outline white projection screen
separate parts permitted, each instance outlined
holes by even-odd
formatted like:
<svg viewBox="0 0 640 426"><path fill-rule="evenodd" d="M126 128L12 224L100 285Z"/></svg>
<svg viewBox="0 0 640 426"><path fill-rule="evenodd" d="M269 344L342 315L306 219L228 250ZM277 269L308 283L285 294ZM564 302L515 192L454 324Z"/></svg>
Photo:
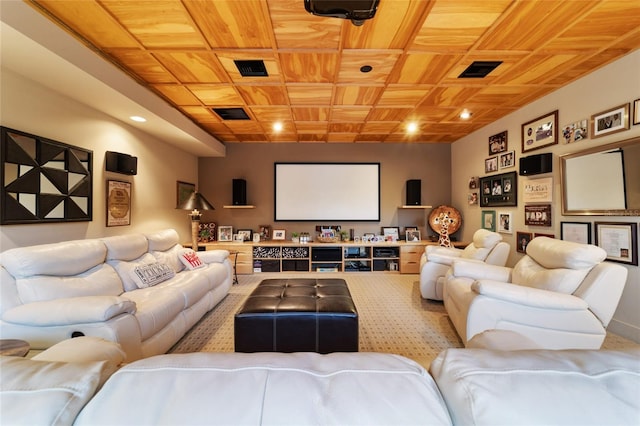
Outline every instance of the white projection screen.
<svg viewBox="0 0 640 426"><path fill-rule="evenodd" d="M380 163L275 163L274 221L380 221Z"/></svg>

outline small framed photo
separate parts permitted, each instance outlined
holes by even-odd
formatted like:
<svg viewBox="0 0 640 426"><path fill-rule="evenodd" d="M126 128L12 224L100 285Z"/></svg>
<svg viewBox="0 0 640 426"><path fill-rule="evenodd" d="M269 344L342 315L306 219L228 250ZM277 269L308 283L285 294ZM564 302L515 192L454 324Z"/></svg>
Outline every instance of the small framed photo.
<svg viewBox="0 0 640 426"><path fill-rule="evenodd" d="M131 224L131 182L109 180L107 183L107 200L106 204L107 208L106 215L106 227L119 226L126 226Z"/></svg>
<svg viewBox="0 0 640 426"><path fill-rule="evenodd" d="M551 204L546 204L544 205L524 205L525 217L525 225L530 226L537 226L552 227Z"/></svg>
<svg viewBox="0 0 640 426"><path fill-rule="evenodd" d="M259 235L261 234L257 232L253 234L253 242L256 243L260 242L261 235Z"/></svg>
<svg viewBox="0 0 640 426"><path fill-rule="evenodd" d="M179 207L182 203L188 199L193 192L195 192L195 184L181 181L177 181L176 186L176 207Z"/></svg>
<svg viewBox="0 0 640 426"><path fill-rule="evenodd" d="M394 242L399 240L399 233L400 235L399 227L382 227L382 234L384 238L384 241L389 241Z"/></svg>
<svg viewBox="0 0 640 426"><path fill-rule="evenodd" d="M473 176L469 178L469 189L477 189L478 187L478 176Z"/></svg>
<svg viewBox="0 0 640 426"><path fill-rule="evenodd" d="M219 226L218 229L218 241L232 241L233 239L233 227L231 226Z"/></svg>
<svg viewBox="0 0 640 426"><path fill-rule="evenodd" d="M510 168L515 166L515 151L508 151L510 152L503 153L499 155L499 163L500 169Z"/></svg>
<svg viewBox="0 0 640 426"><path fill-rule="evenodd" d="M272 239L275 240L284 240L285 238L285 234L286 234L285 230L278 229L280 230L273 230L273 235Z"/></svg>
<svg viewBox="0 0 640 426"><path fill-rule="evenodd" d="M625 104L593 115L591 116L592 137L595 138L615 133L629 129L629 104Z"/></svg>
<svg viewBox="0 0 640 426"><path fill-rule="evenodd" d="M605 250L607 254L607 260L632 265L638 266L637 224L631 222L627 223L621 222L595 222L595 244Z"/></svg>
<svg viewBox="0 0 640 426"><path fill-rule="evenodd" d="M489 211L485 210L483 211L482 212L482 228L491 231L496 231L496 226L495 221L496 215L496 211L492 210Z"/></svg>
<svg viewBox="0 0 640 426"><path fill-rule="evenodd" d="M522 125L522 153L542 148L548 146L558 144L558 109L552 112L539 117L529 122Z"/></svg>
<svg viewBox="0 0 640 426"><path fill-rule="evenodd" d="M240 234L236 233L238 234L233 234L233 241L239 243L244 243L244 235Z"/></svg>
<svg viewBox="0 0 640 426"><path fill-rule="evenodd" d="M485 160L485 173L488 173L493 172L498 170L498 156L494 156L486 159Z"/></svg>
<svg viewBox="0 0 640 426"><path fill-rule="evenodd" d="M416 229L411 229L413 230L407 230L406 233L406 241L409 242L417 242L421 241L421 238L420 231Z"/></svg>
<svg viewBox="0 0 640 426"><path fill-rule="evenodd" d="M259 232L260 240L263 241L268 241L271 237L271 226L269 225L259 225Z"/></svg>
<svg viewBox="0 0 640 426"><path fill-rule="evenodd" d="M532 233L526 232L517 232L516 235L517 248L517 252L524 253L526 253L526 248L532 238Z"/></svg>
<svg viewBox="0 0 640 426"><path fill-rule="evenodd" d="M512 226L512 212L499 212L498 215L498 220L497 224L498 228L497 232L502 233L511 234L513 233Z"/></svg>
<svg viewBox="0 0 640 426"><path fill-rule="evenodd" d="M591 222L564 222L564 221L560 223L561 227L560 232L561 232L560 236L561 240L570 241L583 244L591 244L592 239L591 236Z"/></svg>
<svg viewBox="0 0 640 426"><path fill-rule="evenodd" d="M477 205L478 203L478 192L468 193L468 204L471 205Z"/></svg>
<svg viewBox="0 0 640 426"><path fill-rule="evenodd" d="M504 131L497 134L490 136L488 141L489 153L488 155L494 155L503 152L507 151L507 144L508 132Z"/></svg>
<svg viewBox="0 0 640 426"><path fill-rule="evenodd" d="M243 237L243 241L251 241L252 239L252 230L248 229L241 229L237 231L238 235L242 236Z"/></svg>
<svg viewBox="0 0 640 426"><path fill-rule="evenodd" d="M633 106L634 104L633 111L633 125L637 125L640 124L640 99L638 99L634 101Z"/></svg>
<svg viewBox="0 0 640 426"><path fill-rule="evenodd" d="M579 121L568 124L563 126L562 131L562 135L564 140L566 144L577 142L588 138L588 119L584 119Z"/></svg>

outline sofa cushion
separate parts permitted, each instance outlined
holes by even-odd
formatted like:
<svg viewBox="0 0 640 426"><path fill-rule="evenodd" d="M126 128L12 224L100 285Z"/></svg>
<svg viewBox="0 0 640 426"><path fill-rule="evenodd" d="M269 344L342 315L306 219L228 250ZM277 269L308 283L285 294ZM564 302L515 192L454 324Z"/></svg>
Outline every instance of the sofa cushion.
<svg viewBox="0 0 640 426"><path fill-rule="evenodd" d="M150 252L158 262L167 264L177 273L182 271L185 267L181 261L180 256L181 252L185 249L179 244L177 244L167 250L163 251L154 251L156 250Z"/></svg>
<svg viewBox="0 0 640 426"><path fill-rule="evenodd" d="M572 294L580 285L589 271L589 269L570 269L564 268L548 269L537 263L530 256L524 256L514 267L512 273L512 282L515 284L551 291L567 294Z"/></svg>
<svg viewBox="0 0 640 426"><path fill-rule="evenodd" d="M479 229L474 233L473 242L466 247L460 257L468 259L485 260L494 247L502 240L502 236L500 234L483 229Z"/></svg>
<svg viewBox="0 0 640 426"><path fill-rule="evenodd" d="M202 252L198 252L198 255L203 262L208 264L213 263L223 263L230 255L229 251L225 250L209 250Z"/></svg>
<svg viewBox="0 0 640 426"><path fill-rule="evenodd" d="M187 269L192 270L200 268L207 266L201 259L195 251L191 249L182 249L179 254L179 258L181 262Z"/></svg>
<svg viewBox="0 0 640 426"><path fill-rule="evenodd" d="M157 261L155 257L149 253L145 253L136 259L128 261L120 260L109 260L106 262L115 269L122 283L123 288L125 292L131 291L137 289L138 287L132 276L134 269L139 266L151 264Z"/></svg>
<svg viewBox="0 0 640 426"><path fill-rule="evenodd" d="M139 289L127 293L127 297L136 304L136 311L135 316L139 325L140 335L143 342L156 334L177 317L185 309L185 299L181 289L173 285L169 286L169 281L162 283L155 287ZM185 274L184 272L171 280L182 280L181 275Z"/></svg>
<svg viewBox="0 0 640 426"><path fill-rule="evenodd" d="M547 268L589 269L601 262L605 259L607 255L605 250L597 246L584 244L544 237L536 237L528 244L526 249L527 255L531 256L537 263Z"/></svg>
<svg viewBox="0 0 640 426"><path fill-rule="evenodd" d="M156 262L149 264L136 266L131 272L131 277L138 288L145 288L154 286L175 276L175 272L169 265Z"/></svg>
<svg viewBox="0 0 640 426"><path fill-rule="evenodd" d="M94 394L101 381L106 362L73 363L37 361L17 357L3 356L0 359L0 380L2 384L0 392L0 409L3 424L19 425L71 425L79 412Z"/></svg>
<svg viewBox="0 0 640 426"><path fill-rule="evenodd" d="M640 411L640 399L637 394L640 387L640 350L616 351L582 350L493 351L478 349L448 349L439 354L431 364L430 371L437 384L448 407L454 424L477 425L557 425L562 424L585 425L610 425L637 424Z"/></svg>
<svg viewBox="0 0 640 426"><path fill-rule="evenodd" d="M130 261L138 258L148 251L148 242L144 235L140 234L132 234L130 235L124 235L102 238L101 240L107 248L107 261L115 260Z"/></svg>
<svg viewBox="0 0 640 426"><path fill-rule="evenodd" d="M166 251L174 246L179 243L179 237L177 232L173 229L167 229L154 233L145 235L148 241L149 247L149 252L158 251Z"/></svg>

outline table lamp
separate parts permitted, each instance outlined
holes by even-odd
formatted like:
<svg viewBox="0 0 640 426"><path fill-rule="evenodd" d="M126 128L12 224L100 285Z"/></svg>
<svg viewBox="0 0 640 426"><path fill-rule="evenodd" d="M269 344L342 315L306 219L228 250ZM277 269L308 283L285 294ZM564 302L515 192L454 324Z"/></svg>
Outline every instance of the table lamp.
<svg viewBox="0 0 640 426"><path fill-rule="evenodd" d="M198 251L198 240L200 219L202 214L201 211L208 210L215 210L213 206L198 192L193 192L185 201L178 206L179 209L187 210L191 210L190 216L191 218L192 242L192 248L194 251Z"/></svg>

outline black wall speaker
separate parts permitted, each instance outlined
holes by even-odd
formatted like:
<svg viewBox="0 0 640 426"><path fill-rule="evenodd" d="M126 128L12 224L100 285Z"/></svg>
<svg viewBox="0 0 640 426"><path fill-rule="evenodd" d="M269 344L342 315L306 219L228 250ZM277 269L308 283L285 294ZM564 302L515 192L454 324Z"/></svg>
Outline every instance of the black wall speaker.
<svg viewBox="0 0 640 426"><path fill-rule="evenodd" d="M414 179L412 180L406 180L406 205L421 205L421 179Z"/></svg>
<svg viewBox="0 0 640 426"><path fill-rule="evenodd" d="M533 175L547 173L552 172L553 160L552 153L545 153L543 154L533 155L525 157L520 157L519 164L520 168L519 173L521 175Z"/></svg>
<svg viewBox="0 0 640 426"><path fill-rule="evenodd" d="M233 205L247 205L246 186L246 180L242 179L232 179L232 197Z"/></svg>
<svg viewBox="0 0 640 426"><path fill-rule="evenodd" d="M114 172L122 174L131 175L137 175L137 157L122 153L107 151L105 154L105 167L106 171Z"/></svg>

